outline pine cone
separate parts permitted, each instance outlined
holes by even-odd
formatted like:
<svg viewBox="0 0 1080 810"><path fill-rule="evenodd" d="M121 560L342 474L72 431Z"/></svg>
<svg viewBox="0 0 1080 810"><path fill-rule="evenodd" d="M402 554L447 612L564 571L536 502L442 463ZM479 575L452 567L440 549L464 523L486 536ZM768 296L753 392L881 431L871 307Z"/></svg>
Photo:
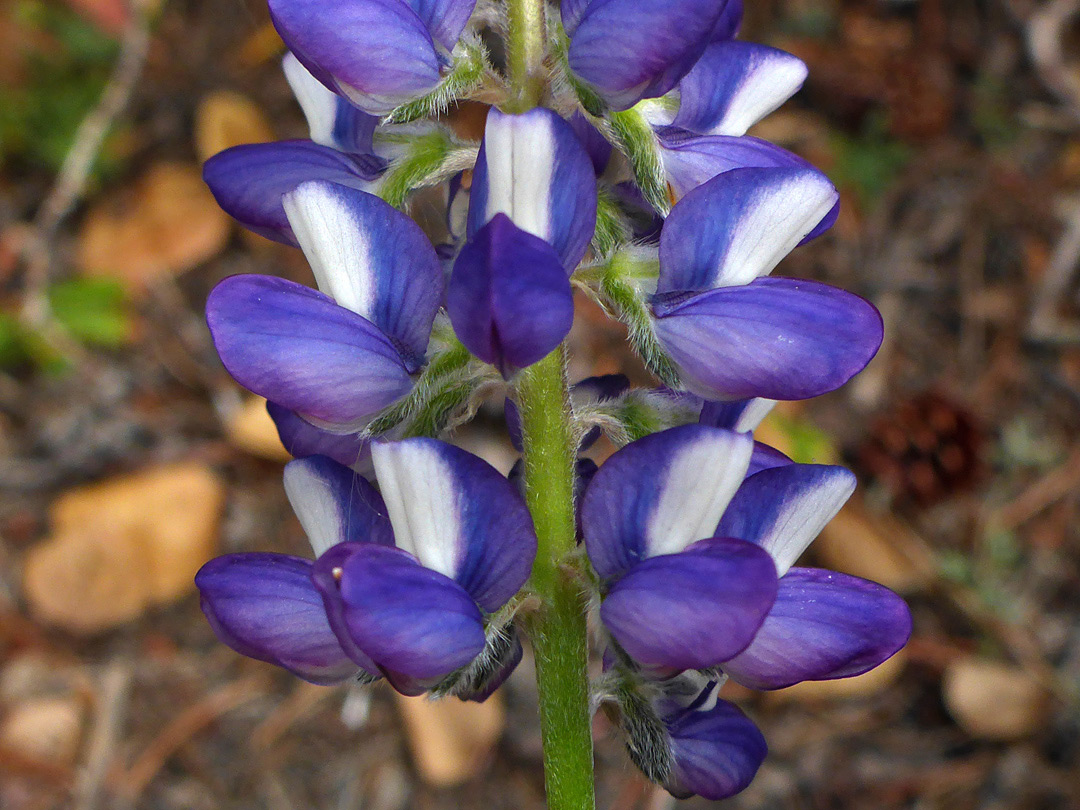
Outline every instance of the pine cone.
<svg viewBox="0 0 1080 810"><path fill-rule="evenodd" d="M969 489L981 478L984 471L983 447L984 436L974 417L968 409L936 391L927 391L900 402L894 408L878 417L858 453L859 464L867 475L887 487L896 499L925 507Z"/></svg>

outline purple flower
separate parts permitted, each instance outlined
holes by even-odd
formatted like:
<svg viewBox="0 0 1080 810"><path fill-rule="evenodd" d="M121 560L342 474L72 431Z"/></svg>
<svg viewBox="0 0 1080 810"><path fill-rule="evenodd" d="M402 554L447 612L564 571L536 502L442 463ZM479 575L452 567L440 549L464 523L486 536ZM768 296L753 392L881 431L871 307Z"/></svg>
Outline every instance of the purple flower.
<svg viewBox="0 0 1080 810"><path fill-rule="evenodd" d="M664 224L660 239L658 288L651 305L656 339L678 367L683 386L706 399L720 401L760 398L778 400L805 399L836 389L865 367L882 342L882 322L874 306L859 297L819 282L765 277L788 252L813 231L832 208L838 194L823 174L807 168L759 168L730 170L694 190L675 206Z"/></svg>
<svg viewBox="0 0 1080 810"><path fill-rule="evenodd" d="M767 745L760 731L736 706L717 697L724 680L694 672L687 672L668 679L644 683L641 690L647 697L632 702L624 699L621 706L622 722L628 736L627 745L631 757L644 773L680 799L698 795L711 800L720 800L735 795L750 784L767 753Z"/></svg>
<svg viewBox="0 0 1080 810"><path fill-rule="evenodd" d="M221 556L205 564L195 578L204 615L221 641L243 655L276 664L313 683L328 684L359 675L369 678L378 677L378 667L370 660L347 656L331 627L321 597L312 580L313 563L310 559L274 553L246 553ZM382 499L367 481L325 457L317 456L288 463L284 476L286 492L317 557L341 542L392 546L393 536Z"/></svg>
<svg viewBox="0 0 1080 810"><path fill-rule="evenodd" d="M382 116L403 104L431 92L438 86L449 64L448 53L453 50L473 11L475 0L297 0L270 0L269 6L274 25L289 48L316 79L330 89L341 94L369 113Z"/></svg>
<svg viewBox="0 0 1080 810"><path fill-rule="evenodd" d="M584 254L595 229L597 194L592 163L570 125L551 110L537 109L522 115L509 115L490 110L473 180L468 216L467 241L455 261L447 296L447 311L459 339L477 357L496 366L505 377L541 359L557 347L569 331L573 318L573 300L569 278Z"/></svg>
<svg viewBox="0 0 1080 810"><path fill-rule="evenodd" d="M310 263L321 292L281 279L265 276L235 276L220 282L207 301L207 319L216 347L226 368L242 385L315 424L341 433L356 432L373 414L408 394L424 360L433 320L442 300L443 272L431 243L412 220L372 195L325 181L310 181L285 195L283 204L293 230Z"/></svg>
<svg viewBox="0 0 1080 810"><path fill-rule="evenodd" d="M494 639L507 656L516 660L517 646L505 644L504 624L488 625L489 619L516 594L528 577L536 551L536 537L524 502L511 483L485 462L460 449L435 440L418 438L394 443L377 443L371 448L374 465L393 531L393 547L351 542L337 545L316 561L313 577L326 605L329 621L344 649L358 661L368 657L398 690L414 695L431 688L456 671L465 670L470 680L477 676L468 670ZM489 677L505 677L506 659L497 661Z"/></svg>
<svg viewBox="0 0 1080 810"><path fill-rule="evenodd" d="M844 574L812 568L791 567L798 558L854 491L855 477L844 468L824 465L782 464L750 476L735 495L718 525L718 534L743 538L764 548L773 557L780 579L776 600L748 648L722 666L724 672L743 685L757 689L777 689L803 681L849 677L873 669L903 647L911 633L911 615L902 599L881 585Z"/></svg>
<svg viewBox="0 0 1080 810"><path fill-rule="evenodd" d="M331 683L355 675L386 676L397 689L413 695L440 686L463 696L483 699L511 672L522 652L508 616L496 615L528 579L537 541L524 502L509 481L484 462L462 450L429 438L376 444L371 455L382 495L363 479L323 456L293 461L286 468L286 491L317 556L316 562L281 554L234 554L214 559L196 577L205 614L220 639L240 653L281 666L314 683Z"/></svg>
<svg viewBox="0 0 1080 810"><path fill-rule="evenodd" d="M637 662L657 671L712 668L738 655L751 641L775 600L777 583L773 561L756 545L732 535L717 535L715 530L722 513L743 480L755 444L749 435L697 425L687 425L656 433L629 444L609 458L591 480L582 501L581 516L585 547L606 592L600 614L613 639Z"/></svg>

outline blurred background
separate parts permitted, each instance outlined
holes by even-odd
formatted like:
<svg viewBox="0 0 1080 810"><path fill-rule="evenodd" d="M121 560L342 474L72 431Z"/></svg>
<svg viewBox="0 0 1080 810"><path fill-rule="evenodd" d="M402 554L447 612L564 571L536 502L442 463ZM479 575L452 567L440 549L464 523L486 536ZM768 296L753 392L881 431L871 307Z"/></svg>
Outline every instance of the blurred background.
<svg viewBox="0 0 1080 810"><path fill-rule="evenodd" d="M201 563L217 553L245 550L307 551L280 484L284 454L262 405L233 384L218 363L201 315L206 293L222 277L239 272L271 273L311 282L302 254L243 232L219 211L200 178L200 161L233 144L305 135L303 120L278 67L281 48L261 0L155 0L149 27L123 0L0 0L0 806L7 810L123 808L369 810L544 807L539 734L529 659L501 693L483 706L398 699L386 689L315 688L217 644L198 609L191 578ZM758 435L801 461L840 461L858 471L861 491L812 548L814 563L877 579L907 596L916 631L905 652L869 676L757 695L726 689L762 726L772 750L756 781L729 808L1076 810L1080 803L1080 0L748 0L744 37L786 48L810 64L807 88L754 133L793 149L826 170L843 192L843 214L831 234L793 254L779 272L833 282L872 298L887 319L886 345L866 372L834 396L778 408ZM627 761L616 730L596 718L599 808L613 810L709 807L702 801L675 802L646 784ZM629 370L637 383L649 382L623 347L622 332L582 300L573 337L576 376ZM513 462L494 402L458 440L505 470Z"/></svg>

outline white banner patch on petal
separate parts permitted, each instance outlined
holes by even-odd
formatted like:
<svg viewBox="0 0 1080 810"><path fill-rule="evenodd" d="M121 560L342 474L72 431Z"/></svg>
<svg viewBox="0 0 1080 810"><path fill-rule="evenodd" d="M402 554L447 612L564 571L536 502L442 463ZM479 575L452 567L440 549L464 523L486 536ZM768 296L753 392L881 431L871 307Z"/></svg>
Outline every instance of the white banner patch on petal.
<svg viewBox="0 0 1080 810"><path fill-rule="evenodd" d="M346 200L332 184L316 181L302 184L281 199L291 226L315 276L319 290L342 306L372 321L376 295L376 282L371 261L371 240Z"/></svg>
<svg viewBox="0 0 1080 810"><path fill-rule="evenodd" d="M679 448L662 474L660 496L648 519L645 544L648 556L677 553L696 541L712 537L724 510L744 478L753 449L753 440L749 435L717 430Z"/></svg>
<svg viewBox="0 0 1080 810"><path fill-rule="evenodd" d="M426 441L402 441L390 443L376 442L372 448L372 459L392 526L397 547L415 556L426 567L454 579L463 557L459 508L460 492L453 475L453 469L441 456L436 445Z"/></svg>

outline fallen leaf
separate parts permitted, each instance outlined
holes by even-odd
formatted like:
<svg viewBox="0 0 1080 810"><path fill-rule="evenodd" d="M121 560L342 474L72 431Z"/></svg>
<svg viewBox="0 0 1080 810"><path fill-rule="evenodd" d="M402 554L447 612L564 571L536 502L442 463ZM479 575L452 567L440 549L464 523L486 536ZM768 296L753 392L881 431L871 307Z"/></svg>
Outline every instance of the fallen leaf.
<svg viewBox="0 0 1080 810"><path fill-rule="evenodd" d="M465 702L452 698L434 701L424 697L407 697L394 693L404 721L408 743L419 774L426 783L440 787L449 787L461 784L478 775L484 767L505 725L505 709L498 691L483 703Z"/></svg>
<svg viewBox="0 0 1080 810"><path fill-rule="evenodd" d="M228 242L231 221L220 208L203 182L198 166L174 163L159 163L143 175L132 188L102 201L87 214L79 236L78 265L85 275L120 279L134 292L141 291L160 279L184 272L215 256Z"/></svg>
<svg viewBox="0 0 1080 810"><path fill-rule="evenodd" d="M275 425L266 409L266 399L259 397L250 397L228 415L225 425L225 431L229 442L235 447L258 457L273 461L288 462L292 457L282 444Z"/></svg>
<svg viewBox="0 0 1080 810"><path fill-rule="evenodd" d="M196 152L200 162L204 162L215 154L231 147L243 144L273 141L274 134L269 121L259 106L249 98L237 92L221 90L210 94L200 101L195 117L195 138Z"/></svg>
<svg viewBox="0 0 1080 810"><path fill-rule="evenodd" d="M5 716L0 728L0 747L28 758L67 763L73 762L78 750L84 718L84 706L75 696L61 697L42 697L30 699L16 706Z"/></svg>
<svg viewBox="0 0 1080 810"><path fill-rule="evenodd" d="M1049 708L1049 695L1030 673L1016 666L983 658L971 656L955 661L945 671L942 684L945 705L960 727L975 738L998 740L1015 740L1029 735L1044 725Z"/></svg>
<svg viewBox="0 0 1080 810"><path fill-rule="evenodd" d="M28 552L24 567L24 592L33 611L43 620L77 633L94 633L134 619L151 606L172 602L192 590L194 573L214 554L224 499L223 486L208 468L194 464L175 464L66 493L55 502L50 513L54 535Z"/></svg>

